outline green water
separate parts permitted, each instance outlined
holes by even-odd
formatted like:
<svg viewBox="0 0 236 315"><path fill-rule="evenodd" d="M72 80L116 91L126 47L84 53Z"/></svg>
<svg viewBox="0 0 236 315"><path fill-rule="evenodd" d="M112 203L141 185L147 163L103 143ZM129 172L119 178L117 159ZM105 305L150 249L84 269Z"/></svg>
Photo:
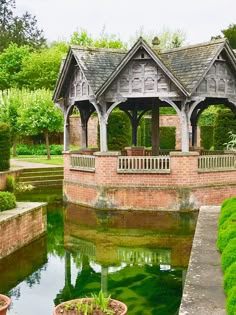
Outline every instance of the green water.
<svg viewBox="0 0 236 315"><path fill-rule="evenodd" d="M173 315L178 313L186 270L189 258L197 213L180 214L149 211L106 211L86 209L73 205L62 206L56 202L49 205L48 212L48 232L46 236L34 242L15 253L0 261L0 292L11 296L12 304L8 314L27 315L35 315L52 314L54 305L66 300L90 295L102 289L116 299L122 300L128 307L130 315Z"/></svg>

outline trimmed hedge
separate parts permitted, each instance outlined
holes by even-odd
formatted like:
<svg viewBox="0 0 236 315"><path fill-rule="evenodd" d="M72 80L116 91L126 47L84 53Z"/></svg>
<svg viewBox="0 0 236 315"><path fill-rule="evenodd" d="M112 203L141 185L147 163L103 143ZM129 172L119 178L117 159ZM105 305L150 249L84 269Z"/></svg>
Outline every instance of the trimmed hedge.
<svg viewBox="0 0 236 315"><path fill-rule="evenodd" d="M227 295L228 295L231 289L235 286L236 286L236 260L235 262L231 264L225 273L224 280L224 290Z"/></svg>
<svg viewBox="0 0 236 315"><path fill-rule="evenodd" d="M233 286L231 290L230 290L227 298L226 305L227 314L230 315L235 315L236 313L236 286Z"/></svg>
<svg viewBox="0 0 236 315"><path fill-rule="evenodd" d="M138 145L144 146L147 147L151 147L152 145L152 130L151 119L147 117L145 117L141 119L140 125L140 129L138 135ZM167 126L164 126L160 127L160 149L175 149L176 139L176 128L174 127Z"/></svg>
<svg viewBox="0 0 236 315"><path fill-rule="evenodd" d="M236 262L236 238L234 238L229 241L224 250L221 257L221 265L224 272L234 263ZM235 228L236 230L236 227L234 227ZM236 274L235 275L236 277Z"/></svg>
<svg viewBox="0 0 236 315"><path fill-rule="evenodd" d="M204 148L206 150L210 150L210 149L213 145L213 139L214 127L212 126L200 126L200 133L201 137L200 142L200 146Z"/></svg>
<svg viewBox="0 0 236 315"><path fill-rule="evenodd" d="M0 192L0 211L2 211L12 209L16 207L16 199L14 194L10 192Z"/></svg>
<svg viewBox="0 0 236 315"><path fill-rule="evenodd" d="M227 219L229 219L232 214L236 212L236 197L232 197L224 201L221 206L221 210L219 218L219 226L223 226L222 225Z"/></svg>
<svg viewBox="0 0 236 315"><path fill-rule="evenodd" d="M7 124L3 123L0 122L0 151L1 155L0 160L0 171L4 171L9 170L10 166L10 149L11 145L10 136L10 128Z"/></svg>
<svg viewBox="0 0 236 315"><path fill-rule="evenodd" d="M222 252L225 248L230 240L234 238L236 238L236 230L235 226L229 226L225 229L220 229L218 233L217 244L217 246L218 250Z"/></svg>
<svg viewBox="0 0 236 315"><path fill-rule="evenodd" d="M16 149L17 153L17 155L47 155L46 146L45 144L33 145L18 144ZM64 146L60 145L59 145L54 144L50 145L50 154L53 155L62 155L63 147Z"/></svg>
<svg viewBox="0 0 236 315"><path fill-rule="evenodd" d="M109 150L123 150L125 146L126 147L130 145L131 141L131 126L130 121L126 113L125 113L121 111L114 111L110 114L108 122L108 146Z"/></svg>
<svg viewBox="0 0 236 315"><path fill-rule="evenodd" d="M232 111L228 109L222 109L217 112L216 118L215 116L214 131L214 149L217 150L222 150L226 147L225 146L224 144L230 141L229 134L230 130L231 131L236 134L236 114L232 113Z"/></svg>

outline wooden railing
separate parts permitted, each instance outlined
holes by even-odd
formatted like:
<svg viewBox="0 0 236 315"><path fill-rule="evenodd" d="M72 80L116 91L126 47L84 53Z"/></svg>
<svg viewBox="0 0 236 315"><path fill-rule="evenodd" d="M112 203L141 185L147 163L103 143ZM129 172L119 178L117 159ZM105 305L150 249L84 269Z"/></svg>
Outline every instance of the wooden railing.
<svg viewBox="0 0 236 315"><path fill-rule="evenodd" d="M84 171L93 172L95 171L95 157L93 156L89 156L76 154L72 154L71 157L71 168L76 170L80 170Z"/></svg>
<svg viewBox="0 0 236 315"><path fill-rule="evenodd" d="M117 172L120 173L169 173L170 171L170 157L168 156L153 156L151 157L147 156L141 157L143 156L120 156L119 158L118 156L118 161Z"/></svg>
<svg viewBox="0 0 236 315"><path fill-rule="evenodd" d="M236 171L236 155L232 154L227 154L225 155L211 155L199 156L198 161L198 169L201 171L205 171L224 170L230 170L235 169Z"/></svg>

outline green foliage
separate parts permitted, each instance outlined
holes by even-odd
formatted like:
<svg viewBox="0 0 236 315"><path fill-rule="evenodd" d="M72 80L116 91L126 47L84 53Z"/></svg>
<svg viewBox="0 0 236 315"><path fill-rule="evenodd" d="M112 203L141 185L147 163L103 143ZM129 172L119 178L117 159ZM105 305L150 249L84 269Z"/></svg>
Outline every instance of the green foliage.
<svg viewBox="0 0 236 315"><path fill-rule="evenodd" d="M214 127L209 125L205 126L200 126L200 132L201 136L200 145L202 147L206 150L210 150L210 149L213 145L213 141Z"/></svg>
<svg viewBox="0 0 236 315"><path fill-rule="evenodd" d="M160 128L160 149L175 149L176 137L176 128L167 126L168 127L163 126L161 127ZM152 145L152 132L151 119L148 117L143 117L140 122L140 129L141 127L139 138L140 136L141 141L140 145L147 147L151 147Z"/></svg>
<svg viewBox="0 0 236 315"><path fill-rule="evenodd" d="M46 155L47 153L45 144L36 145L32 145L18 144L16 149L18 155ZM54 144L50 145L50 151L51 155L62 155L63 147L63 145L59 145Z"/></svg>
<svg viewBox="0 0 236 315"><path fill-rule="evenodd" d="M30 52L28 46L22 46L18 47L17 44L10 44L9 47L4 50L0 55L0 90L3 90L8 89L17 85L18 81L17 74L21 71L22 67L23 59L28 56Z"/></svg>
<svg viewBox="0 0 236 315"><path fill-rule="evenodd" d="M154 30L149 31L148 33L144 32L144 28L140 26L140 29L136 31L135 35L131 37L130 41L130 45L133 45L137 40L140 36L146 40L149 45L152 45L152 41L154 37L158 37L160 41L160 48L163 49L168 49L175 48L179 47L183 45L186 39L186 35L185 32L179 29L173 31L168 28L164 27L160 32L158 32Z"/></svg>
<svg viewBox="0 0 236 315"><path fill-rule="evenodd" d="M217 114L218 110L222 109L222 105L212 105L208 107L207 107L201 114L198 121L199 126L213 126L214 124L215 118Z"/></svg>
<svg viewBox="0 0 236 315"><path fill-rule="evenodd" d="M221 227L224 222L231 217L232 214L236 212L236 197L232 197L232 198L227 199L223 202L221 206L221 210L219 218L219 226Z"/></svg>
<svg viewBox="0 0 236 315"><path fill-rule="evenodd" d="M116 48L114 49L126 48L126 44L121 41L115 34L107 34L104 27L98 38L92 38L90 34L88 34L87 30L83 29L80 29L80 30L73 33L71 38L70 40L70 44L74 45L85 46L91 46L99 48Z"/></svg>
<svg viewBox="0 0 236 315"><path fill-rule="evenodd" d="M234 238L230 240L227 245L223 251L221 258L221 262L222 268L224 272L230 267L232 263L236 262L236 238ZM234 229L236 230L236 225L234 225Z"/></svg>
<svg viewBox="0 0 236 315"><path fill-rule="evenodd" d="M233 134L231 130L229 133L229 138L230 138L229 142L224 144L225 146L226 144L226 149L229 150L235 150L236 148L236 134Z"/></svg>
<svg viewBox="0 0 236 315"><path fill-rule="evenodd" d="M217 248L222 252L225 248L230 240L234 238L236 238L236 231L235 226L230 225L225 229L220 229L218 233L217 244Z"/></svg>
<svg viewBox="0 0 236 315"><path fill-rule="evenodd" d="M0 171L5 171L9 169L10 167L10 129L8 125L0 122L0 151L1 155L0 162Z"/></svg>
<svg viewBox="0 0 236 315"><path fill-rule="evenodd" d="M128 117L124 112L120 111L117 110L112 112L109 117L108 124L108 146L109 150L123 150L124 148L125 147L129 145L131 141L131 128L130 121Z"/></svg>
<svg viewBox="0 0 236 315"><path fill-rule="evenodd" d="M0 0L0 51L8 47L10 43L15 43L20 46L27 45L35 49L40 48L46 45L46 40L43 35L43 31L39 29L38 30L36 17L31 15L28 11L24 12L21 16L14 15L15 5L15 0Z"/></svg>
<svg viewBox="0 0 236 315"><path fill-rule="evenodd" d="M175 145L176 139L175 134L176 136L176 128L174 127L166 127L162 126L164 127L160 127L160 149L175 149Z"/></svg>
<svg viewBox="0 0 236 315"><path fill-rule="evenodd" d="M229 267L226 271L224 277L224 290L227 295L228 295L231 289L236 286L236 259Z"/></svg>
<svg viewBox="0 0 236 315"><path fill-rule="evenodd" d="M222 32L224 35L228 40L230 44L233 49L236 49L236 24L230 24L228 28L223 30L222 31Z"/></svg>
<svg viewBox="0 0 236 315"><path fill-rule="evenodd" d="M2 211L12 209L16 207L16 199L13 193L9 192L0 192L0 211Z"/></svg>
<svg viewBox="0 0 236 315"><path fill-rule="evenodd" d="M66 53L68 49L68 45L65 43L54 43L50 48L46 48L40 51L30 53L30 54L23 59L22 64L22 68L20 72L16 75L17 81L17 86L21 88L23 87L28 88L31 90L40 89L46 89L53 90L55 85L58 74L60 67L62 58Z"/></svg>
<svg viewBox="0 0 236 315"><path fill-rule="evenodd" d="M219 110L215 118L214 131L214 147L216 150L220 150L224 149L225 145L226 142L227 144L230 140L230 136L229 132L232 131L230 132L236 133L236 114L232 113L232 111L228 109L224 109L226 110Z"/></svg>
<svg viewBox="0 0 236 315"><path fill-rule="evenodd" d="M227 315L235 315L236 313L236 285L234 286L233 286L231 290L230 290L228 294L227 301L226 305Z"/></svg>
<svg viewBox="0 0 236 315"><path fill-rule="evenodd" d="M9 192L14 192L16 183L15 182L15 177L11 175L8 175L6 179L6 190Z"/></svg>

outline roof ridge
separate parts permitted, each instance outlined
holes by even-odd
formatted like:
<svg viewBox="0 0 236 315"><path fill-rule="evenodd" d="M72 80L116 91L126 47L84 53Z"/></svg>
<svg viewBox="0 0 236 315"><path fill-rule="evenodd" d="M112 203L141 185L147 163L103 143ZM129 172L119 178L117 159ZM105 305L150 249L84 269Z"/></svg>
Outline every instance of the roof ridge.
<svg viewBox="0 0 236 315"><path fill-rule="evenodd" d="M90 46L71 45L70 44L70 48L75 50L92 51L103 52L103 51L107 52L116 53L120 53L122 54L127 53L127 50L118 48L101 48Z"/></svg>
<svg viewBox="0 0 236 315"><path fill-rule="evenodd" d="M222 39L216 39L206 42L195 44L188 45L176 48L169 49L161 51L160 54L165 54L183 50L192 49L199 47L202 47L217 44L224 43L228 40L224 38L220 38Z"/></svg>

